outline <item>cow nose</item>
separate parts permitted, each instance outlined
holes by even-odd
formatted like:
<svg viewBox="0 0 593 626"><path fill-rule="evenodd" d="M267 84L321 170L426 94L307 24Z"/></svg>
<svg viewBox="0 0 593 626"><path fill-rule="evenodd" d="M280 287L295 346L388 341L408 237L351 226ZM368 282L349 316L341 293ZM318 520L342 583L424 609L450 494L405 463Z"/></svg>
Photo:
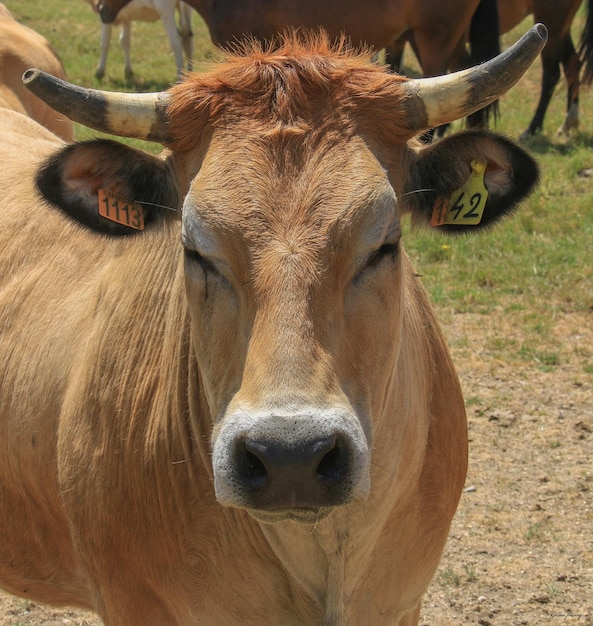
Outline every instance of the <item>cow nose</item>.
<svg viewBox="0 0 593 626"><path fill-rule="evenodd" d="M304 442L293 448L286 447L273 442L257 440L246 438L243 449L238 452L239 470L246 485L255 490L270 487L274 482L277 489L284 489L282 484L293 480L295 475L299 476L301 481L306 481L338 484L347 471L347 455L343 452L344 446L336 436L328 436L321 439Z"/></svg>
<svg viewBox="0 0 593 626"><path fill-rule="evenodd" d="M237 445L235 459L235 479L238 483L242 492L247 495L250 508L264 510L313 509L341 504L348 499L351 484L352 454L345 439L337 434L288 444L272 440L258 439L247 437Z"/></svg>
<svg viewBox="0 0 593 626"><path fill-rule="evenodd" d="M299 410L264 412L242 410L229 412L221 422L213 441L213 469L216 498L221 504L249 510L251 514L265 521L319 519L333 508L368 496L370 484L370 453L367 438L357 415L348 408L336 407L320 409L305 406Z"/></svg>

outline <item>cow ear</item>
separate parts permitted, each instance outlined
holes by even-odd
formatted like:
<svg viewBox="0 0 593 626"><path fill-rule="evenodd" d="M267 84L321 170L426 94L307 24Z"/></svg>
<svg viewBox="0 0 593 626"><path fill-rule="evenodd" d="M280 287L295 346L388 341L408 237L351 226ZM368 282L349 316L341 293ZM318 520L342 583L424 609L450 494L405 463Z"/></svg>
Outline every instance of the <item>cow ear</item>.
<svg viewBox="0 0 593 626"><path fill-rule="evenodd" d="M178 205L178 193L170 167L165 160L110 140L98 140L68 145L49 159L38 172L36 180L38 188L44 198L81 224L103 234L120 236L136 233L158 222L165 212L177 211Z"/></svg>
<svg viewBox="0 0 593 626"><path fill-rule="evenodd" d="M508 139L487 131L465 131L444 139L419 151L411 168L411 174L401 202L402 211L411 213L414 224L428 224L438 230L448 232L473 232L493 224L502 217L512 212L539 181L539 169L534 159L524 150Z"/></svg>

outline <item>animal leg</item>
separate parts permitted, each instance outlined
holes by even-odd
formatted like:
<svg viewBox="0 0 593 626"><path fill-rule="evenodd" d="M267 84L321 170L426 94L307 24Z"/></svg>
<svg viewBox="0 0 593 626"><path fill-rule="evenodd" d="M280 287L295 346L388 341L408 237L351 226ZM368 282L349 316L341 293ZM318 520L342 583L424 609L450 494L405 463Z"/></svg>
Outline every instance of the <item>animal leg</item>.
<svg viewBox="0 0 593 626"><path fill-rule="evenodd" d="M101 48L100 59L95 72L95 77L98 79L102 79L105 74L107 58L111 40L112 32L112 26L107 24L101 23L101 33L100 38Z"/></svg>
<svg viewBox="0 0 593 626"><path fill-rule="evenodd" d="M426 77L438 76L446 74L450 66L455 66L464 62L463 54L458 50L465 45L461 40L452 45L445 37L445 33L417 30L408 35L408 39ZM435 135L435 130L438 137L442 137L448 131L448 124L436 129L430 129L421 136L421 140L425 143L431 143Z"/></svg>
<svg viewBox="0 0 593 626"><path fill-rule="evenodd" d="M191 70L193 55L193 33L191 24L192 10L190 6L183 2L179 2L179 22L180 26L179 28L182 40L182 44L187 63L187 69Z"/></svg>
<svg viewBox="0 0 593 626"><path fill-rule="evenodd" d="M121 24L120 44L124 53L125 61L125 77L128 81L132 78L133 74L131 63L130 49L131 45L131 33L132 25L131 21L126 21Z"/></svg>
<svg viewBox="0 0 593 626"><path fill-rule="evenodd" d="M393 72L400 73L401 69L404 51L407 39L403 36L393 41L389 46L385 47L385 63L390 66L390 67Z"/></svg>
<svg viewBox="0 0 593 626"><path fill-rule="evenodd" d="M562 125L556 133L560 135L568 135L571 130L576 130L579 125L579 97L581 61L575 49L570 34L565 39L563 50L562 62L562 66L567 84L567 110L566 117Z"/></svg>
<svg viewBox="0 0 593 626"><path fill-rule="evenodd" d="M521 139L527 138L541 132L545 115L555 88L560 78L560 58L558 46L553 46L552 48L546 47L543 51L541 56L542 60L542 77L540 97L535 113L527 129L521 135Z"/></svg>
<svg viewBox="0 0 593 626"><path fill-rule="evenodd" d="M182 38L177 28L174 11L174 9L169 13L163 13L161 17L175 57L178 78L184 67L183 57Z"/></svg>

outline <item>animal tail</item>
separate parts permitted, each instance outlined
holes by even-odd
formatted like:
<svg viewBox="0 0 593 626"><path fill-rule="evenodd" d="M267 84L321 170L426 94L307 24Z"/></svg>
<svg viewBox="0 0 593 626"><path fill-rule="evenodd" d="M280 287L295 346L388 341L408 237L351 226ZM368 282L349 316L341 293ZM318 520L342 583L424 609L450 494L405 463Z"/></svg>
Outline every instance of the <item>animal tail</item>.
<svg viewBox="0 0 593 626"><path fill-rule="evenodd" d="M469 37L470 57L472 66L480 64L494 57L500 53L500 30L497 0L481 0L471 20ZM499 114L498 101L495 101L487 107L477 112L471 116L472 124L487 127L491 116L496 120ZM587 0L592 4L593 0Z"/></svg>
<svg viewBox="0 0 593 626"><path fill-rule="evenodd" d="M586 13L586 19L585 24L580 41L578 51L579 56L584 65L582 81L585 84L591 84L593 81L593 0L587 0L585 9Z"/></svg>

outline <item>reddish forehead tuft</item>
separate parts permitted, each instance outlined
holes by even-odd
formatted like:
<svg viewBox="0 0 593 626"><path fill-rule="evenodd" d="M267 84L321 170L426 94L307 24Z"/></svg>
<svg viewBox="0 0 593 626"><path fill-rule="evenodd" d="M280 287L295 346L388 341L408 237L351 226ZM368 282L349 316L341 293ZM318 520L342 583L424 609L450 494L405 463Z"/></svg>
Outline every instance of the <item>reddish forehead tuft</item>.
<svg viewBox="0 0 593 626"><path fill-rule="evenodd" d="M187 152L195 147L196 137L224 120L225 124L248 119L257 131L269 134L282 127L288 132L301 132L317 128L320 118L368 120L376 127L389 126L391 136L397 137L400 124L397 117L402 97L401 79L370 62L370 52L353 50L343 39L332 44L325 34L307 36L291 34L284 37L277 45L266 48L256 41L247 41L233 51L223 52L223 58L208 71L188 75L185 80L170 90L171 101L168 110L172 140L168 146L177 152Z"/></svg>

